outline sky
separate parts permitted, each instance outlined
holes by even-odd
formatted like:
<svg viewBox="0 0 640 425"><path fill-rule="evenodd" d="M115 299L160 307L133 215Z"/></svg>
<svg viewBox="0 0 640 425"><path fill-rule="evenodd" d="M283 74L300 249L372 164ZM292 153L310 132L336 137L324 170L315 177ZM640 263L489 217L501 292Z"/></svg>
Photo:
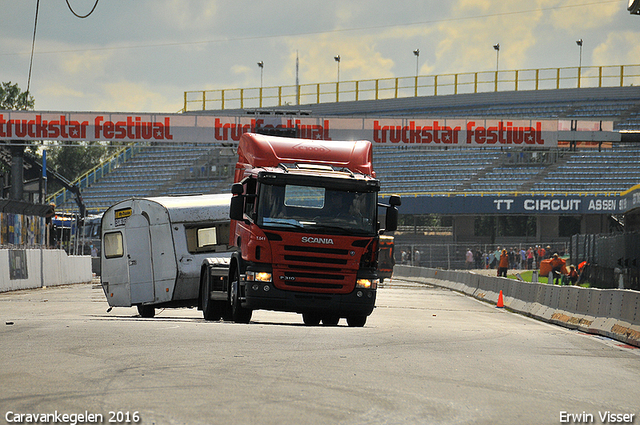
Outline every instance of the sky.
<svg viewBox="0 0 640 425"><path fill-rule="evenodd" d="M577 67L581 56L576 40L583 39L582 66L640 65L640 16L628 14L626 0L272 0L99 0L92 14L82 19L73 15L65 0L42 0L39 5L30 84L29 71L37 0L0 0L0 82L16 82L23 91L28 85L38 111L180 112L185 91L296 85L296 56L299 60L299 84L334 82L338 77L335 56L340 55L340 81L415 76L417 62L420 76L495 70L497 58L499 70ZM96 0L67 0L77 15L88 15ZM499 58L492 45L500 43ZM417 59L413 50L421 51Z"/></svg>

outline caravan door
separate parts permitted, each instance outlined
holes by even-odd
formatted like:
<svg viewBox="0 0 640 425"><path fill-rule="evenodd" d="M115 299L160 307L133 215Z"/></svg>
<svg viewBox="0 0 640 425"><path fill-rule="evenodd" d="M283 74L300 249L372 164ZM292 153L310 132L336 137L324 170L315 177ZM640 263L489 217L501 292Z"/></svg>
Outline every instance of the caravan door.
<svg viewBox="0 0 640 425"><path fill-rule="evenodd" d="M135 304L153 302L155 298L153 268L151 250L150 228L148 219L141 215L133 215L126 221L126 241L130 288L131 304Z"/></svg>

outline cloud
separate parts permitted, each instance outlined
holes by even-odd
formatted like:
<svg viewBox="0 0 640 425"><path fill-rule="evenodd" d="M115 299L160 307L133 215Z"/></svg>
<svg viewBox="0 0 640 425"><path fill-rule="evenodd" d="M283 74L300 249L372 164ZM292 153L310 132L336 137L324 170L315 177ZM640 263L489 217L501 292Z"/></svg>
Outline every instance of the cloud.
<svg viewBox="0 0 640 425"><path fill-rule="evenodd" d="M536 43L538 26L543 13L533 12L525 14L503 14L508 10L503 3L499 3L495 6L489 2L481 2L477 5L487 16L476 19L472 19L453 22L443 22L438 25L437 37L436 60L438 72L443 73L451 73L492 70L496 70L496 62L499 58L499 69L516 69L525 65L527 61L530 48ZM467 0L462 0L456 4L456 9L472 7ZM498 54L493 47L497 43L501 44Z"/></svg>
<svg viewBox="0 0 640 425"><path fill-rule="evenodd" d="M331 85L337 80L337 65L333 57L340 54L340 81L410 78L415 75L416 59L412 50L420 48L418 62L420 75L434 75L470 73L473 85L473 73L495 70L497 56L492 44L500 43L499 68L505 70L577 66L579 58L575 40L584 38L583 65L634 64L640 56L636 41L640 36L637 17L630 17L626 10L626 1L568 0L404 0L400 2L377 0L274 0L267 2L240 0L136 0L124 6L119 2L100 2L94 15L84 20L75 19L65 7L54 2L42 4L31 85L38 106L45 109L94 110L119 108L173 112L180 108L184 90L245 88L245 93L260 85L260 71L255 62L264 61L264 86L294 86L298 51L300 83L315 91L318 83ZM11 80L26 88L34 9L30 2L7 2L5 15L14 17L0 28L0 54L4 81Z"/></svg>
<svg viewBox="0 0 640 425"><path fill-rule="evenodd" d="M289 68L295 70L295 51L299 51L300 78L306 82L334 82L337 78L338 63L334 59L335 55L340 55L340 80L365 79L391 77L394 61L390 58L383 55L377 48L376 37L368 35L362 36L340 33L333 33L312 37L290 39L287 43L290 52L289 60L293 60L293 66ZM291 75L291 71L287 71L287 75Z"/></svg>
<svg viewBox="0 0 640 425"><path fill-rule="evenodd" d="M146 84L137 84L124 80L123 81L107 83L95 88L94 92L89 95L100 100L96 102L97 110L136 112L146 111L151 112L158 112L163 111L176 112L183 107L178 97L170 100L163 94L174 90L167 87L150 87Z"/></svg>
<svg viewBox="0 0 640 425"><path fill-rule="evenodd" d="M153 1L153 13L159 18L163 25L164 29L171 28L181 31L190 31L207 29L215 19L219 11L218 1L212 0L205 1L199 0L167 0L157 1Z"/></svg>
<svg viewBox="0 0 640 425"><path fill-rule="evenodd" d="M579 8L569 8L563 6L569 6L576 3L572 1L540 0L541 5L550 5L560 7L557 9L549 12L549 19L555 28L584 33L587 30L603 26L612 22L621 9L621 2L594 4L588 4Z"/></svg>
<svg viewBox="0 0 640 425"><path fill-rule="evenodd" d="M617 64L622 65L637 64L640 57L640 44L638 44L638 33L630 31L610 33L607 38L593 49L592 58L592 63ZM634 77L629 77L625 79L624 84L627 85L632 83L635 85L640 85L640 66L627 66L625 74L629 75L633 73ZM611 66L604 69L607 75L614 74L619 77L619 66Z"/></svg>

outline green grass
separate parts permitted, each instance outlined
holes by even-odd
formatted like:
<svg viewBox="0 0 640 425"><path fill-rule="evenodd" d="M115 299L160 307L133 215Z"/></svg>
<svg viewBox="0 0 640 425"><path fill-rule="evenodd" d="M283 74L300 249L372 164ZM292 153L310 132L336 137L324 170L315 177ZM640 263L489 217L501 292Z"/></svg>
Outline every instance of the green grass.
<svg viewBox="0 0 640 425"><path fill-rule="evenodd" d="M532 278L533 272L532 270L525 270L521 271L514 271L507 274L507 277L513 279L517 279L516 274L517 272L525 282L532 282ZM548 277L538 275L538 282L548 284ZM587 282L583 282L578 286L589 288L590 284Z"/></svg>

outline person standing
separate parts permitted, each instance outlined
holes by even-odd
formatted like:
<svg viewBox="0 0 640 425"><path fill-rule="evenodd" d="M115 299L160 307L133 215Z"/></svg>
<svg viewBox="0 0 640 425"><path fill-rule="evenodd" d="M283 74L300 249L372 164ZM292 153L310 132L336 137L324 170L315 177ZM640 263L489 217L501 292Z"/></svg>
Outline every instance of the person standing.
<svg viewBox="0 0 640 425"><path fill-rule="evenodd" d="M500 255L498 267L498 276L507 277L507 272L509 265L509 256L506 249L503 249L501 254Z"/></svg>
<svg viewBox="0 0 640 425"><path fill-rule="evenodd" d="M500 247L497 247L496 251L494 253L494 265L496 268L496 270L499 266L499 261L501 253L501 251Z"/></svg>
<svg viewBox="0 0 640 425"><path fill-rule="evenodd" d="M579 276L576 270L574 265L570 265L570 268L568 276L569 281L571 285L576 285L579 278Z"/></svg>
<svg viewBox="0 0 640 425"><path fill-rule="evenodd" d="M484 268L483 254L482 253L479 248L477 248L474 255L475 264L475 268L477 269L481 269Z"/></svg>
<svg viewBox="0 0 640 425"><path fill-rule="evenodd" d="M471 269L474 261L474 255L470 248L469 248L466 253L466 269Z"/></svg>
<svg viewBox="0 0 640 425"><path fill-rule="evenodd" d="M550 262L552 269L553 280L554 280L556 284L560 285L562 282L562 276L566 273L565 262L564 260L560 259L557 253L554 253ZM553 282L548 283L554 283Z"/></svg>
<svg viewBox="0 0 640 425"><path fill-rule="evenodd" d="M487 257L487 268L489 268L493 269L497 261L495 256L495 252L491 251L489 251Z"/></svg>
<svg viewBox="0 0 640 425"><path fill-rule="evenodd" d="M530 248L527 251L527 269L530 270L532 269L534 258L535 256L534 251L532 247L528 247Z"/></svg>

